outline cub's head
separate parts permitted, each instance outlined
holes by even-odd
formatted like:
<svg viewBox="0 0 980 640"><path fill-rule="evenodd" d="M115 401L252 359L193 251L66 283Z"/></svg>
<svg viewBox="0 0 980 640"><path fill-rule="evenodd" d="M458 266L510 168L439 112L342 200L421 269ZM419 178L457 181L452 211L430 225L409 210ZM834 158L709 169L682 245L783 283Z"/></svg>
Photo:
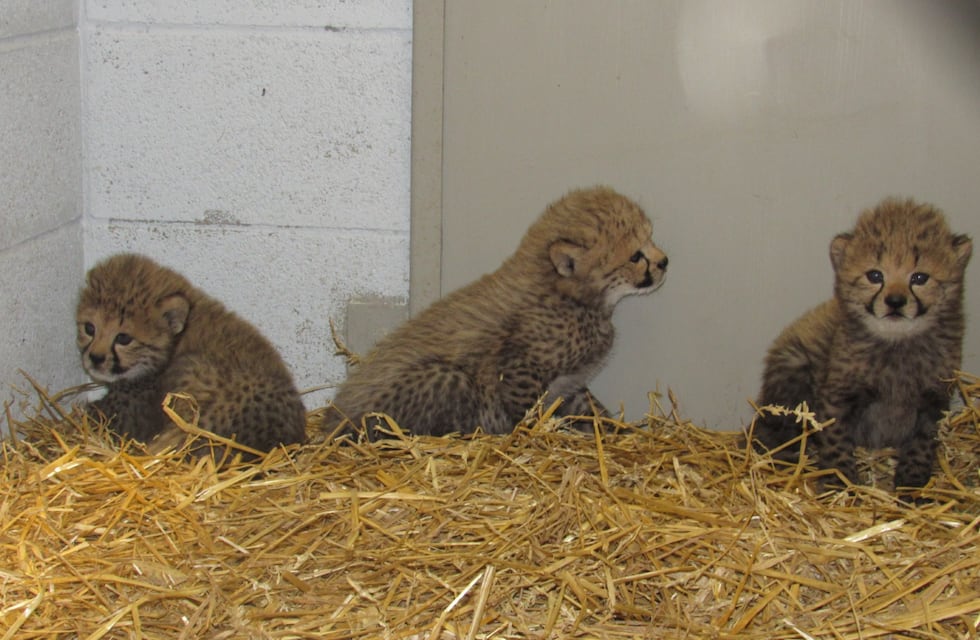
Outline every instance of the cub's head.
<svg viewBox="0 0 980 640"><path fill-rule="evenodd" d="M190 310L190 303L186 294L190 285L180 276L139 255L120 254L95 265L87 274L86 285L81 291L76 315L78 344L84 369L94 380L105 383L137 380L147 375L158 373L167 367L177 340L184 330Z"/></svg>
<svg viewBox="0 0 980 640"><path fill-rule="evenodd" d="M528 230L517 255L546 256L545 267L555 277L560 292L587 303L610 308L626 295L648 293L658 288L665 278L668 258L651 240L652 226L642 209L634 202L605 186L574 191L550 205L534 225Z"/></svg>
<svg viewBox="0 0 980 640"><path fill-rule="evenodd" d="M897 340L924 332L942 322L962 322L962 302L964 273L972 252L972 241L966 235L952 234L942 213L931 205L905 200L886 199L873 209L863 212L852 232L839 235L831 242L830 256L836 274L835 294L850 316L860 319L872 333L888 340Z"/></svg>

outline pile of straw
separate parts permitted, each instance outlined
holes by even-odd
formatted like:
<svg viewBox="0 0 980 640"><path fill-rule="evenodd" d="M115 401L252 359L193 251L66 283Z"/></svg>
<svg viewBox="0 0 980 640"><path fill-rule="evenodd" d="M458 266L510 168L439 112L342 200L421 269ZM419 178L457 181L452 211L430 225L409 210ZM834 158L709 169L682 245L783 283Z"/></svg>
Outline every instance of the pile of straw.
<svg viewBox="0 0 980 640"><path fill-rule="evenodd" d="M318 638L767 638L976 638L980 632L980 406L980 380L965 375L959 383L966 403L943 427L940 470L919 501L905 503L887 489L867 486L820 495L813 468L775 467L768 458L743 449L736 434L706 431L661 410L640 427L615 423L601 438L563 432L542 406L509 436L395 438L379 443L340 443L319 434L305 447L274 452L258 464L231 464L217 470L210 459L186 460L177 451L152 456L133 444L120 449L76 410L62 413L57 399L39 395L38 417L16 424L24 439L4 444L2 455L3 500L0 512L0 638ZM887 456L864 457L869 480L889 477Z"/></svg>

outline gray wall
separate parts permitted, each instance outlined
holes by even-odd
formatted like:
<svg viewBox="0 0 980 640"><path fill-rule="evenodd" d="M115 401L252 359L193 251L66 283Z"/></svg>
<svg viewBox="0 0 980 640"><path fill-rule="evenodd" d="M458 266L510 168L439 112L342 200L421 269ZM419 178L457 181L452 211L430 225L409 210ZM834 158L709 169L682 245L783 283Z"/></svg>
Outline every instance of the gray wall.
<svg viewBox="0 0 980 640"><path fill-rule="evenodd" d="M613 354L592 388L608 407L625 405L628 419L642 419L649 390L675 391L681 415L712 427L734 430L751 418L766 348L784 326L833 292L828 246L834 234L852 227L859 211L887 195L912 196L944 208L954 230L980 237L980 4L973 0L712 0L602 1L454 0L445 4L444 105L442 136L442 291L449 291L500 265L543 206L570 188L604 182L639 200L654 221L654 237L671 257L666 284L651 296L624 300L614 316L619 336ZM964 351L966 369L980 373L980 255L967 273L969 326Z"/></svg>
<svg viewBox="0 0 980 640"><path fill-rule="evenodd" d="M10 404L15 415L20 415L20 406L30 398L14 390L30 388L17 370L22 369L54 391L84 380L76 365L73 318L75 298L83 261L82 248L81 148L79 102L78 42L75 3L71 0L0 0L0 271L3 285L0 305L5 322L0 343L0 400ZM6 417L0 417L0 431L5 429Z"/></svg>

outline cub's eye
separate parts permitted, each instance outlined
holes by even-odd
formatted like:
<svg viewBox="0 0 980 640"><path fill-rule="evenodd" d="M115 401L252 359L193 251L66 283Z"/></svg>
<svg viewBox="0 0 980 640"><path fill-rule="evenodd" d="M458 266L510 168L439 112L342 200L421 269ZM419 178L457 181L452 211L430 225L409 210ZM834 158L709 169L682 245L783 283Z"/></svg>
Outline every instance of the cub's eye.
<svg viewBox="0 0 980 640"><path fill-rule="evenodd" d="M920 272L916 272L911 275L910 280L910 285L922 285L926 283L930 278L929 274L924 273Z"/></svg>
<svg viewBox="0 0 980 640"><path fill-rule="evenodd" d="M123 333L119 333L115 338L114 342L118 345L125 346L131 343L133 339L129 334Z"/></svg>
<svg viewBox="0 0 980 640"><path fill-rule="evenodd" d="M644 256L643 252L638 250L630 257L630 262L634 263L638 263Z"/></svg>
<svg viewBox="0 0 980 640"><path fill-rule="evenodd" d="M882 272L873 268L872 270L867 271L865 275L868 281L874 284L881 284L884 280L884 276Z"/></svg>
<svg viewBox="0 0 980 640"><path fill-rule="evenodd" d="M84 333L91 338L95 335L96 329L93 323L89 322L85 322L83 326Z"/></svg>

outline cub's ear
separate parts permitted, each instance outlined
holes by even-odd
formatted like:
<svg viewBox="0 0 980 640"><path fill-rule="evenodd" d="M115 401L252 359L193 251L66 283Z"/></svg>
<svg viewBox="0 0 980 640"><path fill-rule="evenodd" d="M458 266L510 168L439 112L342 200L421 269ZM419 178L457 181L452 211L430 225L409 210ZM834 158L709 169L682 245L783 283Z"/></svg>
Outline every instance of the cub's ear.
<svg viewBox="0 0 980 640"><path fill-rule="evenodd" d="M843 233L836 236L832 241L830 245L830 256L831 262L835 271L839 269L843 262L845 251L847 246L853 238L852 234L848 233Z"/></svg>
<svg viewBox="0 0 980 640"><path fill-rule="evenodd" d="M970 237L964 234L958 234L953 237L953 249L956 256L956 263L959 268L964 269L967 265L972 254L972 241Z"/></svg>
<svg viewBox="0 0 980 640"><path fill-rule="evenodd" d="M190 307L189 301L182 295L178 294L174 294L165 298L158 303L158 309L162 316L165 320L173 335L178 335L184 330Z"/></svg>
<svg viewBox="0 0 980 640"><path fill-rule="evenodd" d="M582 259L586 252L585 248L566 240L557 240L550 245L549 250L549 255L552 263L558 274L564 277L569 277L575 273L577 263Z"/></svg>

